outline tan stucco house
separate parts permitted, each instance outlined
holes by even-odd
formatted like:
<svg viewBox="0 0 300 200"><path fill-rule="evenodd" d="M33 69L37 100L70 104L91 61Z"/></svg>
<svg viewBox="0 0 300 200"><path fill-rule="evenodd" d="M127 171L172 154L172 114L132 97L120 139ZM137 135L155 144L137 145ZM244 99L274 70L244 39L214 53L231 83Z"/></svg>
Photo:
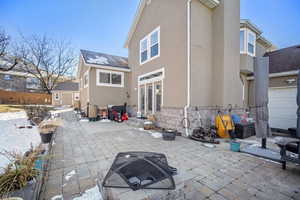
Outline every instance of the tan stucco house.
<svg viewBox="0 0 300 200"><path fill-rule="evenodd" d="M199 125L200 117L204 123L210 123L219 108L225 108L230 104L238 112L251 105L251 78L254 67L254 58L263 56L268 52L273 51L277 48L272 43L262 36L262 31L255 25L248 20L240 20L240 0L234 0L148 0L141 0L131 27L128 34L124 47L128 49L128 58L119 57L85 50L81 50L80 61L77 75L80 82L80 98L82 109L86 110L88 104L104 107L111 105L121 105L126 102L131 116L140 116L155 115L159 126L167 128L175 128L185 133L183 127L187 125L191 127ZM187 122L186 118L190 119L190 123Z"/></svg>
<svg viewBox="0 0 300 200"><path fill-rule="evenodd" d="M80 83L79 92L80 90L80 95L81 109L86 112L88 105L95 105L99 107L106 107L109 105L122 105L129 101L130 75L131 71L128 66L128 62L127 58L84 50L81 50L80 53L79 66L77 72L77 78Z"/></svg>
<svg viewBox="0 0 300 200"><path fill-rule="evenodd" d="M59 82L55 87L52 92L52 105L57 106L61 106L65 105L74 106L74 105L79 103L80 98L79 89L79 83L77 82L71 81L68 81L64 82Z"/></svg>

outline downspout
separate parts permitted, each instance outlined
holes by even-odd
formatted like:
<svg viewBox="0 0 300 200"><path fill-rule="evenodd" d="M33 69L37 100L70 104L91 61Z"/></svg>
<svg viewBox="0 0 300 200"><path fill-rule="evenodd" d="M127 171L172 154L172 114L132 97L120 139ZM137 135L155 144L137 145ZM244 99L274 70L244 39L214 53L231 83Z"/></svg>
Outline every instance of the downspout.
<svg viewBox="0 0 300 200"><path fill-rule="evenodd" d="M191 87L191 83L190 78L191 80L191 73L190 75L191 69L191 4L192 0L188 0L187 3L187 104L184 109L185 126L185 130L186 136L189 136L188 125L188 109L190 106L190 97Z"/></svg>

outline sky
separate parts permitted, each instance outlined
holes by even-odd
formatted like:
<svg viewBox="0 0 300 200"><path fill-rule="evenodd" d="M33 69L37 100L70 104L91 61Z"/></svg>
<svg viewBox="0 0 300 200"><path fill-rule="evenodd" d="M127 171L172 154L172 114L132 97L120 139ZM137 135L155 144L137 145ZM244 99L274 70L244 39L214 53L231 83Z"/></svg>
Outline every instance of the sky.
<svg viewBox="0 0 300 200"><path fill-rule="evenodd" d="M139 0L0 0L0 25L12 38L16 40L20 32L25 36L29 36L33 34L41 35L45 34L49 37L59 40L65 40L70 41L76 50L85 49L122 56L127 56L127 50L123 47L137 8ZM259 27L263 32L264 36L278 47L281 48L293 45L300 44L300 0L241 0L241 19L249 19Z"/></svg>

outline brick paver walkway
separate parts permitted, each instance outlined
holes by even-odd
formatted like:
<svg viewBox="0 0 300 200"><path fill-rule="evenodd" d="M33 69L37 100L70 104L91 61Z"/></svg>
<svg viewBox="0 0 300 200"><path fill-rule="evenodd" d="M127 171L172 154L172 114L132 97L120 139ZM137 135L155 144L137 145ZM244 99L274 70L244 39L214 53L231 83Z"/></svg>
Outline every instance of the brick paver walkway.
<svg viewBox="0 0 300 200"><path fill-rule="evenodd" d="M80 195L86 190L95 186L98 173L105 175L118 152L131 151L148 151L166 153L170 165L178 168L178 175L174 176L178 192L172 194L167 191L153 190L141 190L134 192L127 189L113 189L111 191L116 199L125 200L139 200L148 197L152 199L184 199L199 200L203 199L220 200L226 199L231 200L238 199L245 200L249 199L253 200L257 199L282 200L300 199L300 167L295 165L288 165L288 169L284 171L279 164L260 159L241 153L234 153L227 150L229 144L224 144L220 145L216 148L208 148L203 146L199 143L182 137L177 137L175 141L169 142L154 138L148 133L132 127L122 124L110 122L106 123L98 122L81 122L77 121L73 112L64 114L65 123L63 127L59 128L55 139L55 143L52 150L53 154L49 168L48 180L44 186L41 199L50 199L55 196L62 195L64 200L71 199ZM75 173L69 180L66 176Z"/></svg>

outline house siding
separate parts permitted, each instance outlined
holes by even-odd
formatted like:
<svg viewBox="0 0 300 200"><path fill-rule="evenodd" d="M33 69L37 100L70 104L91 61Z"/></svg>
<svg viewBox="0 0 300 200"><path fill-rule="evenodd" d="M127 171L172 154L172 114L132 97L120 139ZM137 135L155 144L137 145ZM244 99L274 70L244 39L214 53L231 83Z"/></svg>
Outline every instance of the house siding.
<svg viewBox="0 0 300 200"><path fill-rule="evenodd" d="M187 90L186 92L187 82L186 78L187 76L186 68L187 56L187 40L186 42L187 33L186 29L187 23L187 17L186 1L180 0L152 0L150 4L145 7L142 14L135 31L129 44L129 65L132 71L130 98L130 104L135 107L137 107L138 101L138 76L156 70L163 68L165 69L165 77L163 85L163 107L182 107L186 104L186 100ZM140 40L153 31L153 30L159 26L160 26L160 57L153 60L142 65L139 62L139 48Z"/></svg>
<svg viewBox="0 0 300 200"><path fill-rule="evenodd" d="M79 63L81 71L80 72L79 79L80 77L79 84L80 100L81 109L85 112L86 112L87 106L88 101L89 103L89 87L84 88L83 83L83 76L89 69L89 67L83 64L82 58L80 58L80 63Z"/></svg>
<svg viewBox="0 0 300 200"><path fill-rule="evenodd" d="M127 72L123 72L124 74L124 87L113 87L101 86L97 86L96 82L97 72L97 68L91 68L90 72L89 81L90 85L89 86L90 93L89 94L89 103L92 105L96 105L99 107L106 107L109 105L123 105L124 103L128 103L129 99L128 97L129 87L128 82L129 84L129 76Z"/></svg>

